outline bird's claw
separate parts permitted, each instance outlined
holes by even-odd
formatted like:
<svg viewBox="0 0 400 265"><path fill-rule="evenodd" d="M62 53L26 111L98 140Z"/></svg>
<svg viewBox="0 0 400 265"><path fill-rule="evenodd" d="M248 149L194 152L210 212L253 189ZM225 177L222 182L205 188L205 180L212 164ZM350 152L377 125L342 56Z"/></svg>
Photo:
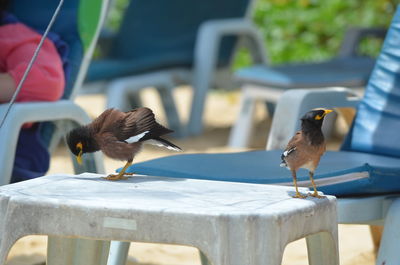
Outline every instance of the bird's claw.
<svg viewBox="0 0 400 265"><path fill-rule="evenodd" d="M295 192L297 193L293 196L291 197L296 198L304 199L308 196L303 195L298 192Z"/></svg>
<svg viewBox="0 0 400 265"><path fill-rule="evenodd" d="M128 177L126 177L123 175L118 175L120 174L114 175L116 174L111 174L106 177L101 177L104 179L113 181L124 180L128 179Z"/></svg>
<svg viewBox="0 0 400 265"><path fill-rule="evenodd" d="M316 198L325 198L325 196L321 195L320 195L316 192L312 193L308 193L308 195Z"/></svg>

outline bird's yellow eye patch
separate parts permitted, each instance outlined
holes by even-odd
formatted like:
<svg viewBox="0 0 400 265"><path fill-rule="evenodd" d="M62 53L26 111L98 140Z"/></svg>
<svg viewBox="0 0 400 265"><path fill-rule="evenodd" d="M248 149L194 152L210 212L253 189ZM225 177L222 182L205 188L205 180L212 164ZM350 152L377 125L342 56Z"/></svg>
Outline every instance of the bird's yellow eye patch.
<svg viewBox="0 0 400 265"><path fill-rule="evenodd" d="M315 120L320 120L325 117L325 116L333 111L334 110L326 109L322 115L317 115L315 116Z"/></svg>
<svg viewBox="0 0 400 265"><path fill-rule="evenodd" d="M84 149L83 148L83 146L81 142L79 142L76 144L76 148L80 150Z"/></svg>
<svg viewBox="0 0 400 265"><path fill-rule="evenodd" d="M81 142L80 142L78 143L77 143L76 147L79 151L79 152L76 158L78 163L81 164L82 164L82 158L83 150L83 146Z"/></svg>
<svg viewBox="0 0 400 265"><path fill-rule="evenodd" d="M315 118L315 120L321 120L323 117L323 115L316 115Z"/></svg>

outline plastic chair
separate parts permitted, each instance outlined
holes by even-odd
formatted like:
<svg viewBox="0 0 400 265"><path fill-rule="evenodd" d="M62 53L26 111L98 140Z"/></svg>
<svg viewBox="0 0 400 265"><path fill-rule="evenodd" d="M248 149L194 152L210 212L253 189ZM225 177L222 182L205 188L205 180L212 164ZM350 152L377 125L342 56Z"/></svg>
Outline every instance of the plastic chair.
<svg viewBox="0 0 400 265"><path fill-rule="evenodd" d="M226 73L229 67L237 41L237 37L241 37L250 49L257 63L265 62L265 53L263 43L259 34L250 20L252 0L194 1L179 0L167 1L156 0L144 1L131 0L126 10L119 30L114 34L107 34L100 43L103 43L103 57L93 61L90 66L87 78L88 83L95 81L104 81L108 82L104 90L99 91L107 94L107 107L114 107L125 110L131 109L132 97L135 103L140 104L137 94L146 87L155 87L160 95L170 127L176 131L177 135L196 134L200 133L202 129L202 116L208 88L218 83L226 82L223 86L227 87L227 81ZM190 118L186 130L182 129L181 123L172 92L173 88L181 84L191 84L194 88ZM87 89L81 92L86 93L100 92Z"/></svg>
<svg viewBox="0 0 400 265"><path fill-rule="evenodd" d="M69 46L68 60L70 67L70 74L67 80L65 91L62 99L56 102L44 102L18 103L14 104L0 132L1 147L0 152L0 166L2 173L0 180L0 185L8 184L10 181L18 136L22 125L27 122L33 122L52 121L56 127L51 135L50 151L55 148L63 134L74 126L89 123L90 119L86 112L72 101L75 95L81 86L84 77L98 37L99 31L104 19L106 0L99 1L91 0L75 0L64 2L59 15L51 31L57 33ZM20 21L40 31L45 29L59 1L45 0L35 1L33 5L30 0L13 0L10 5L11 12L17 16ZM95 154L86 158L82 167L73 160L76 173L87 171L98 172L104 172L101 156ZM6 110L7 104L0 104L0 113Z"/></svg>
<svg viewBox="0 0 400 265"><path fill-rule="evenodd" d="M287 64L274 67L259 64L238 70L236 74L236 78L242 85L241 101L239 113L230 135L229 142L229 146L234 147L247 147L248 145L252 130L254 109L256 102L266 102L271 116L273 113L273 107L282 94L288 89L309 88L341 87L352 88L363 88L367 83L371 72L375 63L375 58L362 56L358 50L361 41L368 37L377 37L383 39L386 33L386 29L380 28L350 28L346 33L340 49L338 55L330 60L319 62Z"/></svg>
<svg viewBox="0 0 400 265"><path fill-rule="evenodd" d="M299 118L309 109L322 106L327 108L346 107L357 107L357 113L350 131L340 151L330 151L323 156L317 171L316 183L320 191L340 197L338 201L338 223L354 224L385 225L381 245L379 250L376 264L396 264L398 260L397 255L400 250L398 227L400 223L400 214L398 210L400 203L400 133L400 106L399 102L400 88L400 63L398 55L400 54L400 8L398 8L367 86L364 97L360 100L348 89L307 89L290 90L283 94L277 105L267 146L268 151L261 151L221 154L197 154L166 157L133 165L129 170L139 174L175 177L232 181L239 182L292 185L292 180L288 171L279 167L281 150L272 150L284 148L299 126ZM306 171L301 171L298 183L307 187L311 186Z"/></svg>

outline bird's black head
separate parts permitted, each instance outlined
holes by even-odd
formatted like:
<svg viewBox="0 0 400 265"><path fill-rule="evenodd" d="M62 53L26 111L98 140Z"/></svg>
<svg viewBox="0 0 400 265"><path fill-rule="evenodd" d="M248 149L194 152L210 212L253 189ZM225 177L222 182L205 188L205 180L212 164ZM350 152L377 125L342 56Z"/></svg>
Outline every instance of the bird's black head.
<svg viewBox="0 0 400 265"><path fill-rule="evenodd" d="M81 157L83 153L94 152L99 150L98 144L96 142L93 136L93 134L89 128L85 126L81 126L81 127L76 128L69 132L66 137L67 143L70 150L76 157L77 155L77 160L80 164L81 162Z"/></svg>
<svg viewBox="0 0 400 265"><path fill-rule="evenodd" d="M326 115L333 111L332 110L320 108L316 109L314 109L310 111L309 110L306 114L305 113L301 119L303 125L306 124L311 126L315 126L319 128L321 128L323 121Z"/></svg>
<svg viewBox="0 0 400 265"><path fill-rule="evenodd" d="M331 112L332 112L332 110L324 109L320 108L318 109L314 109L306 113L301 119L302 123L301 124L301 129L304 134L306 138L310 143L312 145L318 145L324 142L324 137L321 129L323 121L325 116Z"/></svg>

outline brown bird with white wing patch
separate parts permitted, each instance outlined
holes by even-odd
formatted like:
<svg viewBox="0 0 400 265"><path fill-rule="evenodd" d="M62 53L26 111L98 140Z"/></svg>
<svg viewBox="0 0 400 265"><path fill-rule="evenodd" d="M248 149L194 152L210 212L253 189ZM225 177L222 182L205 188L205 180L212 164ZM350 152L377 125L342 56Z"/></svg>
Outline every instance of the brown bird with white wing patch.
<svg viewBox="0 0 400 265"><path fill-rule="evenodd" d="M291 171L296 191L295 198L305 198L306 196L300 194L298 190L297 179L296 173L299 168L304 168L309 170L309 175L314 191L311 196L320 198L319 197L314 180L314 173L319 163L321 157L324 153L326 149L325 140L321 129L324 118L328 113L332 112L332 110L324 109L313 109L305 114L301 119L301 130L297 132L289 142L282 155L281 156L282 161L280 166L286 167Z"/></svg>
<svg viewBox="0 0 400 265"><path fill-rule="evenodd" d="M126 179L125 174L126 169L131 165L134 157L141 150L143 143L148 143L162 146L175 151L181 151L181 148L166 140L160 137L173 131L156 122L153 112L148 108L138 108L125 113L115 109L108 109L104 112L90 124L73 129L67 136L67 143L72 153L77 157L77 161L81 164L82 154L101 150L105 155L111 158L128 162L117 175L110 174L106 179L111 180L115 180Z"/></svg>

